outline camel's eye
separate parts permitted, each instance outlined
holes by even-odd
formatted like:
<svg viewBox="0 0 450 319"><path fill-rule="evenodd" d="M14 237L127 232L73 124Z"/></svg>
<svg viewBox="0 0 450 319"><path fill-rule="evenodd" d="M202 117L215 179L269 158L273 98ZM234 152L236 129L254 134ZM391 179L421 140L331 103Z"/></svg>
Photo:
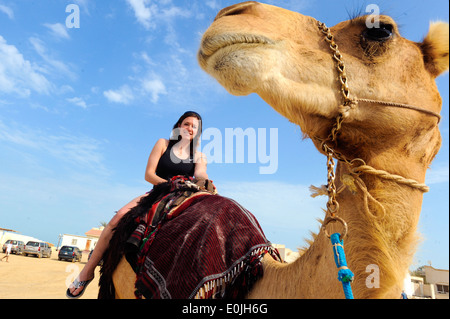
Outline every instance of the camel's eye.
<svg viewBox="0 0 450 319"><path fill-rule="evenodd" d="M380 23L379 27L366 28L363 32L362 36L363 35L365 39L372 41L376 41L381 42L389 40L392 37L393 33L393 26L390 24L386 24Z"/></svg>

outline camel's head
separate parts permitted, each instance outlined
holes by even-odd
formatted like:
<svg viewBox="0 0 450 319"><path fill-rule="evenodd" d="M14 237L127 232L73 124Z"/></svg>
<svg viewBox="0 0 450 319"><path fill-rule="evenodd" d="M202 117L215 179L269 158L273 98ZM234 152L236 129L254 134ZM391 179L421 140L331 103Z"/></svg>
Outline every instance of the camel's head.
<svg viewBox="0 0 450 319"><path fill-rule="evenodd" d="M338 107L342 102L341 88L336 67L330 48L318 26L318 21L313 18L273 6L248 1L221 10L203 37L198 57L201 67L220 82L233 95L245 95L255 92L276 110L291 121L300 125L303 132L310 137L327 138L338 112ZM330 28L344 60L350 89L350 97L355 97L411 104L437 112L441 109L441 99L433 79L449 68L449 27L447 23L436 23L431 25L430 30L423 42L417 43L402 38L393 19L387 16L379 16L379 26L367 23L365 16L340 23ZM420 130L436 126L436 117L409 110L360 103L352 109L343 124L359 133L345 136L344 128L342 138L355 148L359 144L367 144L370 137L391 139L411 131L420 124Z"/></svg>

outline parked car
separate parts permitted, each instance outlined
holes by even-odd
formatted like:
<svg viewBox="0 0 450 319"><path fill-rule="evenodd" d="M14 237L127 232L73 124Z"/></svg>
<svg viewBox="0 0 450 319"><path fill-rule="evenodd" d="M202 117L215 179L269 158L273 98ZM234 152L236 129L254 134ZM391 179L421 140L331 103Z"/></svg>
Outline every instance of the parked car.
<svg viewBox="0 0 450 319"><path fill-rule="evenodd" d="M30 255L35 255L39 258L44 257L51 257L52 252L51 248L48 243L42 242L33 241L29 241L24 247L23 253L25 256Z"/></svg>
<svg viewBox="0 0 450 319"><path fill-rule="evenodd" d="M8 243L12 243L11 253L17 254L21 254L24 246L24 242L23 241L13 240L7 240L4 244L2 249L3 253L5 253L7 248Z"/></svg>
<svg viewBox="0 0 450 319"><path fill-rule="evenodd" d="M71 260L72 262L81 261L82 257L82 252L78 247L72 246L63 246L59 251L58 256L58 260Z"/></svg>

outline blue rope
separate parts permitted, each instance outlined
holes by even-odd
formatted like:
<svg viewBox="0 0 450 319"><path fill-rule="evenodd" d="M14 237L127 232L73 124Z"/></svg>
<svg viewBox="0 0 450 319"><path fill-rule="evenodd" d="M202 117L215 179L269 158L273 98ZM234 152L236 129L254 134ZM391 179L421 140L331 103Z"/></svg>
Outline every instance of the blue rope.
<svg viewBox="0 0 450 319"><path fill-rule="evenodd" d="M354 275L351 271L347 266L344 249L344 245L343 240L340 239L340 233L333 233L330 238L332 243L334 255L335 262L338 269L338 280L342 282L344 293L346 299L353 299L353 295L351 287L351 283L353 280Z"/></svg>

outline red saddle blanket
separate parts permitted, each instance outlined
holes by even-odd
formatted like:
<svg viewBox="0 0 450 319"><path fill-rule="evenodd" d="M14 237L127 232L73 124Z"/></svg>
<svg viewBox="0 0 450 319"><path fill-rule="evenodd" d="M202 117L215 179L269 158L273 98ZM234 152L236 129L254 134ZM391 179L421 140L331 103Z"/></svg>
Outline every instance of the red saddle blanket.
<svg viewBox="0 0 450 319"><path fill-rule="evenodd" d="M175 299L198 298L244 298L253 284L262 274L261 259L265 253L270 253L276 260L280 260L276 250L266 238L256 218L248 211L232 199L207 193L194 193L175 208L165 213L156 227L140 224L133 235L142 234L142 239L137 261L135 292L137 299L141 297L159 299L171 298Z"/></svg>

